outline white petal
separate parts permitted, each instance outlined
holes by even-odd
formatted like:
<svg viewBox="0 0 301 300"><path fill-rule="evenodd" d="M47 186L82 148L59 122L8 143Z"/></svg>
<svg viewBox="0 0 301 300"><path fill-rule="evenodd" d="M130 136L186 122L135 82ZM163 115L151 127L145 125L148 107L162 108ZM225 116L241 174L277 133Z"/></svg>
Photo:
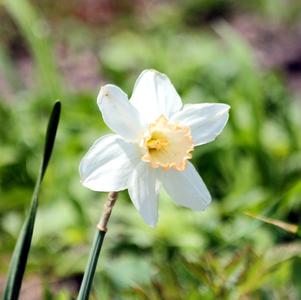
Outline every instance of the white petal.
<svg viewBox="0 0 301 300"><path fill-rule="evenodd" d="M205 210L211 202L211 197L209 192L202 179L192 164L189 161L186 168L184 171L178 171L173 169L167 170L169 171L160 170L159 177L166 191L175 202L179 205L187 207L196 210Z"/></svg>
<svg viewBox="0 0 301 300"><path fill-rule="evenodd" d="M173 114L181 109L182 105L181 99L174 87L167 76L154 70L146 70L141 73L136 82L130 102L139 112L141 118L146 124L152 122L162 114L167 118L168 118Z"/></svg>
<svg viewBox="0 0 301 300"><path fill-rule="evenodd" d="M190 127L192 135L194 145L200 145L208 143L212 141L220 134L227 122L229 116L229 112L230 106L226 104L216 103L205 103L201 104L193 104L184 106L183 110L175 114L172 118L172 120L178 122L183 125Z"/></svg>
<svg viewBox="0 0 301 300"><path fill-rule="evenodd" d="M156 225L158 218L158 186L156 182L155 170L149 167L148 163L140 162L130 176L128 184L128 189L130 197L135 207L139 212L142 217L147 224L153 227Z"/></svg>
<svg viewBox="0 0 301 300"><path fill-rule="evenodd" d="M134 144L127 143L119 135L105 135L96 141L82 160L79 168L82 184L88 188L95 191L118 191L126 189L129 176L135 167L139 160L138 151Z"/></svg>
<svg viewBox="0 0 301 300"><path fill-rule="evenodd" d="M103 118L105 122L112 130L126 139L131 140L135 140L139 135L143 129L142 128L139 120L139 116L137 110L129 103L127 95L119 88L113 85L106 85L101 88L97 100L97 102L102 113Z"/></svg>

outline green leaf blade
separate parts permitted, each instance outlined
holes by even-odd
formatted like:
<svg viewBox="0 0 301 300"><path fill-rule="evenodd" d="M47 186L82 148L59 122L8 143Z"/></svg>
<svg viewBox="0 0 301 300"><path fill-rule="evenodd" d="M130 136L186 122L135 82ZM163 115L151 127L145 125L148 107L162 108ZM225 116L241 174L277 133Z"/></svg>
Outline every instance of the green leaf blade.
<svg viewBox="0 0 301 300"><path fill-rule="evenodd" d="M61 106L59 101L54 105L48 124L45 141L44 153L39 173L31 202L30 208L20 233L17 240L9 269L8 277L3 297L3 300L13 300L18 299L24 274L27 262L32 239L34 226L38 205L38 198L42 180L48 165L53 148L60 116Z"/></svg>

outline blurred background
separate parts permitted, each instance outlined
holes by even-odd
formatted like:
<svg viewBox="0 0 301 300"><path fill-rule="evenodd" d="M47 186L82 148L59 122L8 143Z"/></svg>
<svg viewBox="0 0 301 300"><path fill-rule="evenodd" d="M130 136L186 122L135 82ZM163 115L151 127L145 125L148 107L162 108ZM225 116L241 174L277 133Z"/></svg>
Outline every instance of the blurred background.
<svg viewBox="0 0 301 300"><path fill-rule="evenodd" d="M144 68L154 68L168 75L185 103L221 102L231 104L230 120L226 128L215 142L198 148L194 153L193 161L214 197L209 209L201 213L176 206L162 190L160 202L160 218L157 228L151 229L145 225L130 201L126 192L122 193L114 209L95 280L92 299L161 299L165 300L230 299L301 299L301 244L297 235L247 216L245 212L297 225L301 222L301 5L300 0L190 0L184 1L110 0L75 0L65 1L37 0L1 0L0 5L0 272L0 293L3 288L9 260L27 208L29 204L42 154L44 134L51 107L56 99L61 99L63 111L54 152L43 185L32 247L21 299L71 299L75 296L81 280L95 229L106 195L86 190L79 182L78 166L81 159L95 139L107 132L96 103L96 98L100 85L107 83L117 84L130 95L136 78Z"/></svg>

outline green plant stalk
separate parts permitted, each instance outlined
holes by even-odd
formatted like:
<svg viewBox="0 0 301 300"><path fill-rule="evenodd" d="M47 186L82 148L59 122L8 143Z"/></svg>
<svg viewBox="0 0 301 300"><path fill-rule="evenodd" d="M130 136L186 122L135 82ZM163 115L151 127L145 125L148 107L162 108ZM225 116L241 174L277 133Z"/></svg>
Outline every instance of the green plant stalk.
<svg viewBox="0 0 301 300"><path fill-rule="evenodd" d="M18 238L14 251L9 269L8 277L2 300L14 300L18 299L30 249L35 221L38 205L38 198L41 184L50 159L54 144L57 129L59 121L61 107L60 102L56 102L53 108L49 121L46 134L45 142L44 153L33 195L29 211Z"/></svg>
<svg viewBox="0 0 301 300"><path fill-rule="evenodd" d="M107 200L104 207L104 212L100 221L97 226L97 231L94 238L87 264L84 274L77 300L88 300L90 293L95 273L100 253L105 235L107 231L107 225L114 205L117 199L118 193L116 192L110 192Z"/></svg>
<svg viewBox="0 0 301 300"><path fill-rule="evenodd" d="M95 234L94 240L92 246L89 258L87 264L83 279L81 285L80 291L78 297L78 299L88 299L89 297L90 292L96 268L98 261L99 256L103 242L106 233L107 232L98 230Z"/></svg>

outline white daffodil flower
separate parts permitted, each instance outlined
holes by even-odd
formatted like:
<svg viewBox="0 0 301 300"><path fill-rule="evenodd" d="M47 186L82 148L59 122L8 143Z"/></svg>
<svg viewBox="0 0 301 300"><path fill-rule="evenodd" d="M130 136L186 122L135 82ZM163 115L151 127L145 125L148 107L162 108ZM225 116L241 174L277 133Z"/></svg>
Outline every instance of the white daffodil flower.
<svg viewBox="0 0 301 300"><path fill-rule="evenodd" d="M167 76L154 70L146 70L141 73L136 82L131 99L117 86L108 84L101 88L97 100L103 119L107 125L116 134L107 134L96 141L82 160L79 167L82 185L94 191L119 191L127 189L134 205L148 225L155 226L158 219L158 195L161 184L176 204L196 210L205 210L211 202L211 196L202 179L194 167L188 160L191 159L194 147L211 142L220 134L228 120L229 105L218 103L206 103L187 105L183 107L181 99Z"/></svg>

